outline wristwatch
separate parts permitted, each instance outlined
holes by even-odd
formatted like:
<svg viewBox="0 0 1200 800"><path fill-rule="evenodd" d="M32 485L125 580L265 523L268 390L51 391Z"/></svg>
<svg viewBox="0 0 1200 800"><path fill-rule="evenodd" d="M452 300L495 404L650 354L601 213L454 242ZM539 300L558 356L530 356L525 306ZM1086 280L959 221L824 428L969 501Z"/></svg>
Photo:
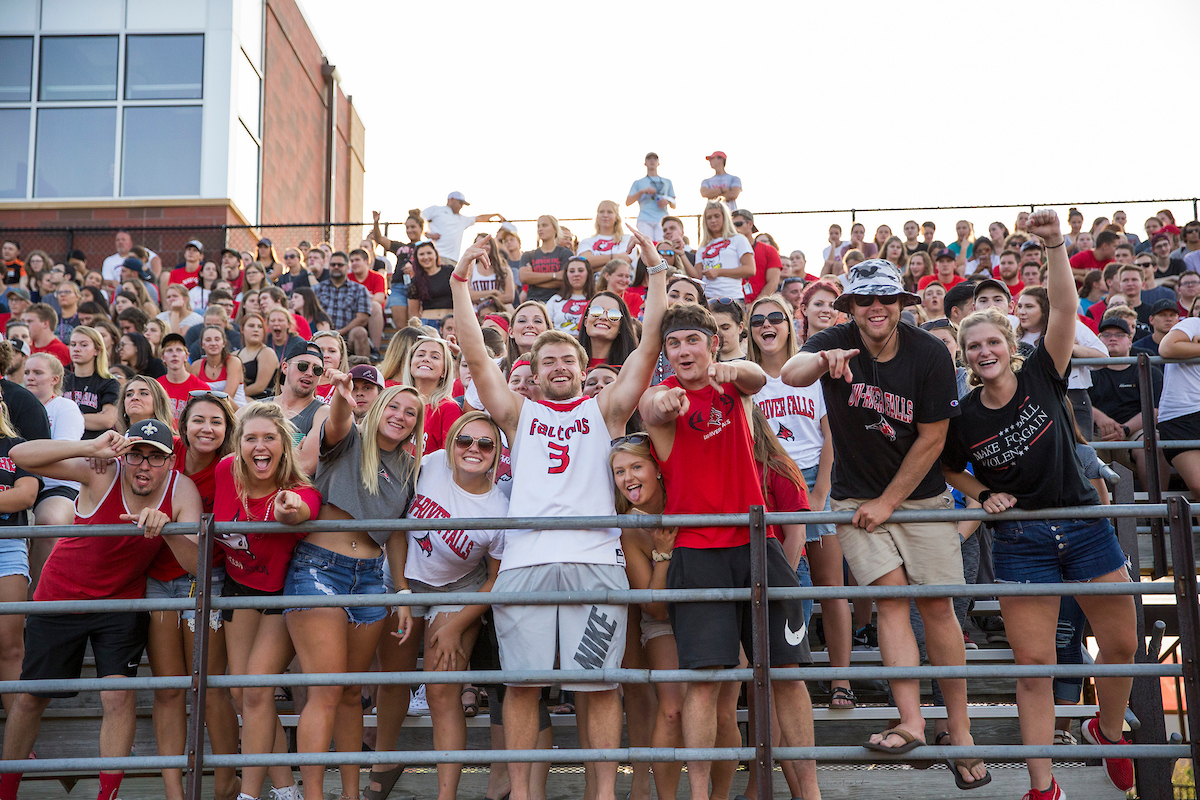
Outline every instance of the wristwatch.
<svg viewBox="0 0 1200 800"><path fill-rule="evenodd" d="M666 562L671 560L672 553L661 553L656 550L652 550L652 557L654 562Z"/></svg>
<svg viewBox="0 0 1200 800"><path fill-rule="evenodd" d="M990 489L986 489L979 493L977 498L978 502L982 505L992 496L994 492Z"/></svg>
<svg viewBox="0 0 1200 800"><path fill-rule="evenodd" d="M658 274L669 269L669 265L663 260L661 260L658 265L647 268L647 275L653 275Z"/></svg>
<svg viewBox="0 0 1200 800"><path fill-rule="evenodd" d="M1127 425L1122 425L1122 429L1125 437L1128 438L1131 433L1130 427Z"/></svg>

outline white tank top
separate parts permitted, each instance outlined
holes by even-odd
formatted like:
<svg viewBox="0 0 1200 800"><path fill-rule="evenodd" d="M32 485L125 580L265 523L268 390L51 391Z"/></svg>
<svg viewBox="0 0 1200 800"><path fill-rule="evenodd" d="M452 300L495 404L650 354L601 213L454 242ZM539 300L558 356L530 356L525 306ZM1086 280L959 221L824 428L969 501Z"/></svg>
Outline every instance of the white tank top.
<svg viewBox="0 0 1200 800"><path fill-rule="evenodd" d="M808 387L795 387L785 384L780 377L769 377L762 390L753 396L753 402L763 410L771 430L775 433L784 449L801 470L818 465L824 440L820 425L821 419L827 415L823 392L819 381Z"/></svg>
<svg viewBox="0 0 1200 800"><path fill-rule="evenodd" d="M480 271L478 263L473 268L473 273L469 289L477 292L482 291L495 290L499 288L495 271L491 274L485 274ZM507 268L506 266L494 267L494 269Z"/></svg>
<svg viewBox="0 0 1200 800"><path fill-rule="evenodd" d="M563 403L524 401L511 450L513 480L509 508L509 517L615 516L614 486L609 465L610 437L596 398L584 398ZM501 570L550 563L580 563L625 566L618 528L582 530L509 530L506 535Z"/></svg>

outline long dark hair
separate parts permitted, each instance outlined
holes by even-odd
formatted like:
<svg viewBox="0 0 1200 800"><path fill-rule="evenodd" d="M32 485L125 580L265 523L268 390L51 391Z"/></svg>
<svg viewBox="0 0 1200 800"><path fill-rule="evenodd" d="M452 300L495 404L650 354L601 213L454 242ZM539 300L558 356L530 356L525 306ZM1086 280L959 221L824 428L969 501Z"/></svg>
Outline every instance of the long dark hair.
<svg viewBox="0 0 1200 800"><path fill-rule="evenodd" d="M300 313L302 317L310 323L315 324L320 321L331 322L330 318L324 309L319 299L311 288L304 287L293 289L293 294L300 295L303 299L303 305Z"/></svg>
<svg viewBox="0 0 1200 800"><path fill-rule="evenodd" d="M413 252L413 274L409 289L409 297L425 303L431 299L430 282L430 277L421 266L417 256L422 248L427 247L434 249L435 263L440 263L440 258L435 244L431 241L423 241L417 245Z"/></svg>
<svg viewBox="0 0 1200 800"><path fill-rule="evenodd" d="M153 347L145 336L141 333L134 331L121 335L130 339L136 351L136 361L132 366L136 373L145 374L149 366L149 362L153 356Z"/></svg>
<svg viewBox="0 0 1200 800"><path fill-rule="evenodd" d="M791 482L803 493L806 491L806 483L796 464L779 442L778 438L771 430L765 414L757 404L752 404L753 456L761 466L761 487L765 496L767 492L769 472L775 472Z"/></svg>
<svg viewBox="0 0 1200 800"><path fill-rule="evenodd" d="M558 295L562 300L568 300L573 296L574 291L567 276L568 269L575 263L581 263L586 271L586 277L582 291L585 298L590 301L595 294L595 271L585 259L579 258L572 258L563 269L563 280Z"/></svg>
<svg viewBox="0 0 1200 800"><path fill-rule="evenodd" d="M622 315L619 325L617 335L612 343L606 360L608 364L623 365L628 356L638 347L638 341L632 318L627 305L619 295L606 290L595 294L589 302L581 323L580 341L590 361L593 356L591 338L586 332L586 325L588 312L597 298L606 297L615 300Z"/></svg>

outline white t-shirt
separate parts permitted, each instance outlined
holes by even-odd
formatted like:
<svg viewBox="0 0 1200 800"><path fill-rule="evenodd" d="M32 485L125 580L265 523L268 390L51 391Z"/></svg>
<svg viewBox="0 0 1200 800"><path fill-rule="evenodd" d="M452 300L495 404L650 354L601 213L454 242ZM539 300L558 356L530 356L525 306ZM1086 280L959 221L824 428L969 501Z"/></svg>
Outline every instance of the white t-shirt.
<svg viewBox="0 0 1200 800"><path fill-rule="evenodd" d="M105 281L110 281L116 283L120 283L120 271L126 258L134 254L131 253L124 256L115 253L106 258L102 265L102 274ZM150 271L150 262L159 256L152 251L148 250L149 259L144 265L147 271Z"/></svg>
<svg viewBox="0 0 1200 800"><path fill-rule="evenodd" d="M405 577L434 586L444 586L466 576L477 567L485 554L499 561L503 554L506 533L502 530L415 530L408 532L408 552L404 571ZM452 469L445 450L437 450L423 457L413 499L406 516L410 518L430 519L449 518L502 518L508 516L508 500L496 485L492 485L487 494L477 495L465 491L454 482Z"/></svg>
<svg viewBox="0 0 1200 800"><path fill-rule="evenodd" d="M1094 332L1081 321L1076 318L1076 324L1074 344L1088 347L1107 353L1107 348ZM1087 389L1092 386L1091 373L1092 367L1072 367L1068 375L1068 389ZM1036 345L1041 335L1028 332L1019 337L1021 342ZM1019 321L1014 317L1009 315L1010 322L1013 326L1014 330L1018 330Z"/></svg>
<svg viewBox="0 0 1200 800"><path fill-rule="evenodd" d="M619 241L611 236L595 235L582 240L577 251L576 255L582 255L587 252L592 252L599 255L610 255L627 254L631 236L626 234Z"/></svg>
<svg viewBox="0 0 1200 800"><path fill-rule="evenodd" d="M78 406L61 395L55 397L44 405L49 421L52 440L75 441L80 441L84 435L85 427L83 415ZM44 477L43 481L46 488L61 486L69 487L78 491L81 483L74 481L65 481Z"/></svg>
<svg viewBox="0 0 1200 800"><path fill-rule="evenodd" d="M565 331L578 338L583 314L586 309L589 301L582 295L573 295L565 300L558 296L549 299L546 304L551 317L550 324L551 329Z"/></svg>
<svg viewBox="0 0 1200 800"><path fill-rule="evenodd" d="M1158 422L1162 422L1200 411L1200 366L1175 363L1166 363L1164 367L1163 387L1158 409ZM1180 320L1171 330L1182 330L1191 340L1200 334L1200 318L1191 317Z"/></svg>
<svg viewBox="0 0 1200 800"><path fill-rule="evenodd" d="M695 264L702 271L709 268L735 269L741 266L742 255L753 253L753 249L746 237L739 233L730 238L715 239L697 250ZM709 301L723 297L739 299L744 297L741 278L718 277L714 279L703 278L705 293Z"/></svg>
<svg viewBox="0 0 1200 800"><path fill-rule="evenodd" d="M464 232L475 223L475 217L453 212L448 205L428 207L422 212L427 224L428 233L437 233L439 238L433 242L440 257L457 261L462 251L462 237Z"/></svg>
<svg viewBox="0 0 1200 800"><path fill-rule="evenodd" d="M181 330L203 323L204 317L198 313L193 311L179 321ZM164 311L155 317L169 326L170 321L170 311Z"/></svg>
<svg viewBox="0 0 1200 800"><path fill-rule="evenodd" d="M784 449L801 470L818 465L824 441L821 429L821 419L826 416L824 394L819 381L807 387L795 387L785 384L781 378L768 376L766 385L751 398L762 410Z"/></svg>

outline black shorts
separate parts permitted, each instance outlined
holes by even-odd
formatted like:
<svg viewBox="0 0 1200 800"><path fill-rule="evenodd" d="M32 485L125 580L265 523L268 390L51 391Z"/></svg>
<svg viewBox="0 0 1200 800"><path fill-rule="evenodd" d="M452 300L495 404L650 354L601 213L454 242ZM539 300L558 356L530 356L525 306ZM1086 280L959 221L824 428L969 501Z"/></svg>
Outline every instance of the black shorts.
<svg viewBox="0 0 1200 800"><path fill-rule="evenodd" d="M746 602L675 603L671 606L670 615L676 641L680 668L735 667L739 664L739 643L753 662L751 613L753 604ZM751 586L750 549L748 544L740 547L707 549L680 547L674 549L668 573L668 588L747 588ZM770 601L768 605L770 665L810 664L812 660L807 640L807 632L800 599ZM799 587L797 575L788 563L778 539L767 539L767 583L773 587Z"/></svg>
<svg viewBox="0 0 1200 800"><path fill-rule="evenodd" d="M135 677L147 640L150 616L147 612L108 612L89 614L32 615L27 616L24 638L25 650L21 680L80 678L87 644L91 643L98 677ZM37 698L67 698L76 696L78 691L33 693Z"/></svg>
<svg viewBox="0 0 1200 800"><path fill-rule="evenodd" d="M1200 439L1200 412L1195 412L1183 416L1159 422L1157 426L1159 440L1193 440ZM1165 448L1163 452L1166 459L1170 464L1180 454L1197 448Z"/></svg>
<svg viewBox="0 0 1200 800"><path fill-rule="evenodd" d="M283 596L283 588L276 591L266 591L246 586L238 582L231 577L227 575L221 591L221 597L250 597ZM283 615L284 608L272 608L270 609L247 609L256 610L263 614L270 615ZM232 621L234 613L237 609L222 609L222 619L227 622Z"/></svg>
<svg viewBox="0 0 1200 800"><path fill-rule="evenodd" d="M40 504L43 500L54 497L64 497L74 502L78 496L78 490L67 486L55 486L44 488L36 497L34 505Z"/></svg>

